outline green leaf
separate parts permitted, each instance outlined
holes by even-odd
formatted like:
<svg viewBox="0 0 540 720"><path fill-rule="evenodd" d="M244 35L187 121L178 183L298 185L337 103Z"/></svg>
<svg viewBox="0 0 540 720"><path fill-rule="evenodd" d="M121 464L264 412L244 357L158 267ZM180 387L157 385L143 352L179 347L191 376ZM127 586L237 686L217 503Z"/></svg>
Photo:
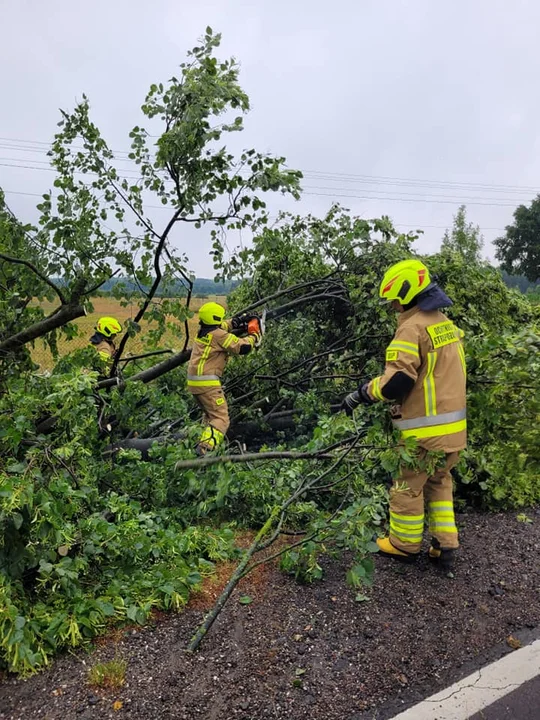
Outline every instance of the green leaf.
<svg viewBox="0 0 540 720"><path fill-rule="evenodd" d="M114 616L116 611L114 607L111 603L102 601L98 601L98 605L101 610L106 617L110 617ZM133 619L135 618L131 618L129 619Z"/></svg>
<svg viewBox="0 0 540 720"><path fill-rule="evenodd" d="M18 474L23 472L26 470L27 464L24 462L20 462L16 463L13 463L7 466L6 470L10 473Z"/></svg>
<svg viewBox="0 0 540 720"><path fill-rule="evenodd" d="M25 617L21 616L17 616L15 619L14 626L16 630L21 630L24 626L26 624L26 620Z"/></svg>
<svg viewBox="0 0 540 720"><path fill-rule="evenodd" d="M248 595L244 595L239 598L239 603L245 605L251 604L253 601L252 597Z"/></svg>

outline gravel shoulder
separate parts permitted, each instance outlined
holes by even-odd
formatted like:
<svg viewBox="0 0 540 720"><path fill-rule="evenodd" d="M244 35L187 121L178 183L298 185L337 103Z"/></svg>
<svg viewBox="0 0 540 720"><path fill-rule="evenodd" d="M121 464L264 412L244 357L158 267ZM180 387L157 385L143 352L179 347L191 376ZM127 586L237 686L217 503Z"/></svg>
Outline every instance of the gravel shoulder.
<svg viewBox="0 0 540 720"><path fill-rule="evenodd" d="M0 681L0 719L95 720L126 717L135 720L196 720L251 720L267 718L283 720L362 720L375 717L381 720L448 685L485 662L495 646L511 653L512 638L526 641L540 624L540 509L527 511L532 523L518 522L516 513L486 514L467 513L459 516L462 547L454 580L443 578L422 558L415 566L403 566L376 556L376 579L367 601L356 602L356 593L345 584L346 560L325 559L325 581L307 587L269 566L236 591L196 655L185 653L186 644L202 618L209 598L201 595L182 614L161 614L150 626L117 632L92 651L59 657L50 669L23 682L10 676ZM91 689L86 682L90 666L115 657L127 660L126 683L116 692ZM247 592L254 598L250 605L241 605L237 599Z"/></svg>

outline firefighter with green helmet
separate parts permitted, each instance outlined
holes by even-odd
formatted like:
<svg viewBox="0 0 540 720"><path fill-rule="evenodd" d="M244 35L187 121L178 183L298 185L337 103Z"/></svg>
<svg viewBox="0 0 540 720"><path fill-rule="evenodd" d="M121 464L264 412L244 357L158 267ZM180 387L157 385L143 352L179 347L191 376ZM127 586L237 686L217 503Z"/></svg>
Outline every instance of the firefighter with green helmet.
<svg viewBox="0 0 540 720"><path fill-rule="evenodd" d="M452 469L458 461L459 452L466 447L466 370L464 349L462 343L463 332L440 311L453 303L430 275L428 268L420 260L410 259L393 265L385 274L381 282L379 294L399 314L397 332L386 350L386 364L383 374L364 384L344 399L342 407L350 415L359 404L370 405L377 402L387 402L394 406L393 422L403 438L415 437L420 450L420 460L424 459L429 451L443 451L445 461L432 473L419 469L405 468L395 480L390 493L390 530L388 536L377 540L381 554L407 562L413 562L420 551L424 528L424 502L427 506L430 533L432 538L429 556L447 571L451 569L455 550L458 546L458 533L454 518Z"/></svg>
<svg viewBox="0 0 540 720"><path fill-rule="evenodd" d="M230 424L227 402L221 384L221 378L230 355L247 355L260 345L262 337L261 327L257 315L242 314L225 321L225 307L210 301L199 308L199 330L193 346L187 372L187 388L203 412L204 428L196 448L198 454L203 455L209 450L213 450L222 443ZM238 337L234 332L248 333L246 337Z"/></svg>
<svg viewBox="0 0 540 720"><path fill-rule="evenodd" d="M111 362L116 352L115 339L118 334L123 331L121 325L115 317L105 316L99 319L95 327L95 332L89 341L94 347L100 358L107 363Z"/></svg>

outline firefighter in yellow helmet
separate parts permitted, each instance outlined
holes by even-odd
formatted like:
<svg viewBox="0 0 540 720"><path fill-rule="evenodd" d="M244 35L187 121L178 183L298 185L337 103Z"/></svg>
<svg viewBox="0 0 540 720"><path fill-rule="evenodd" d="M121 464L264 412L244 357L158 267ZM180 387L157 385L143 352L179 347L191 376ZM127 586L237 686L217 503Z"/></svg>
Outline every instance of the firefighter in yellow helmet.
<svg viewBox="0 0 540 720"><path fill-rule="evenodd" d="M401 432L402 438L415 437L420 449L420 461L432 450L444 451L445 462L431 474L423 470L404 469L390 491L390 536L376 540L382 554L407 562L413 562L420 551L424 527L424 502L428 508L429 530L432 537L429 556L447 572L452 569L454 550L459 546L454 514L451 468L457 464L459 451L466 447L466 367L462 341L463 333L440 310L451 305L452 301L431 278L427 267L420 260L409 259L392 266L383 277L379 293L399 314L397 332L386 350L385 372L346 397L342 407L350 415L359 404L371 404L378 401L389 402L394 406L393 423Z"/></svg>
<svg viewBox="0 0 540 720"><path fill-rule="evenodd" d="M95 348L100 358L107 363L110 363L116 353L116 349L114 341L116 335L122 331L121 325L117 319L113 317L106 316L99 319L95 327L95 332L89 341Z"/></svg>
<svg viewBox="0 0 540 720"><path fill-rule="evenodd" d="M228 321L224 321L225 309L217 303L209 302L199 308L199 331L193 347L187 371L187 388L205 414L203 420L205 426L196 449L198 454L203 455L208 451L214 449L222 442L230 424L227 403L221 384L221 377L230 355L246 355L259 346L262 338L261 327L256 315L247 315L237 316ZM247 337L239 338L233 332L247 332Z"/></svg>

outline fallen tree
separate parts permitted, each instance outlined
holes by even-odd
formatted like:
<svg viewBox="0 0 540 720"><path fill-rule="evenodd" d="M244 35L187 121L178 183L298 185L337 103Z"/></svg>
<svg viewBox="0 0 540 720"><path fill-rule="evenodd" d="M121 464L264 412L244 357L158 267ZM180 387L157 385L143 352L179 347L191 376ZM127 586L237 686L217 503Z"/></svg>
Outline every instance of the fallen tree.
<svg viewBox="0 0 540 720"><path fill-rule="evenodd" d="M91 121L87 100L66 116L51 149L57 193L44 196L37 233L17 224L7 211L1 215L1 254L32 264L2 261L0 268L1 341L9 340L45 318L32 297L63 303L45 278L51 279L67 303L84 267L86 294L79 304L89 309L90 276L95 284L119 267L138 289L139 321L128 324L114 377L98 380L97 372L88 371L87 350L61 358L49 375L34 373L26 343L1 357L0 438L0 663L23 675L43 666L55 651L86 642L113 623L144 623L155 607L180 609L217 562L240 558L234 537L239 528L254 530L257 539L241 560L217 611L245 572L279 553L281 568L306 582L321 579L319 557L327 542L351 550L357 559L347 578L355 586L372 581L371 537L385 521L386 484L415 453L409 444L397 445L384 407L361 408L352 419L339 412L341 398L365 379L380 373L395 319L377 299L378 283L387 266L410 255L416 234L399 234L387 217L366 221L334 205L324 217L282 215L271 228L261 195L266 190L299 194L299 173L286 170L283 160L247 151L236 159L215 141L242 127L241 117L230 122L231 111L247 111L248 99L238 85L236 63L216 60L217 37L209 31L181 69L181 78L151 88L142 110L147 118L161 117L164 124L153 155L146 131L138 126L131 133L133 159L141 172L138 183L119 176L110 150ZM485 507L521 507L538 501L539 435L530 418L540 414L538 308L505 287L497 270L467 257L449 246L426 260L455 302L447 314L464 330L470 382L470 446L456 472L458 498ZM267 309L267 332L259 352L230 362L223 380L233 423L224 454L196 460L193 448L200 434L199 413L185 389L184 365L189 358L190 276L187 259L174 254L175 232L189 223L212 227L214 261L218 277L243 279L228 298L229 314L248 308ZM183 350L157 363L152 356L140 358L141 370L124 360L142 319L149 319L148 350L157 353L168 321L183 335ZM253 244L226 256L224 231L252 230ZM171 214L157 229L143 210L152 191ZM187 297L167 298L167 287L181 278ZM73 335L71 323L41 336L54 348L57 332ZM292 545L270 549L284 532L297 534ZM119 225L115 231L106 230L109 213Z"/></svg>

